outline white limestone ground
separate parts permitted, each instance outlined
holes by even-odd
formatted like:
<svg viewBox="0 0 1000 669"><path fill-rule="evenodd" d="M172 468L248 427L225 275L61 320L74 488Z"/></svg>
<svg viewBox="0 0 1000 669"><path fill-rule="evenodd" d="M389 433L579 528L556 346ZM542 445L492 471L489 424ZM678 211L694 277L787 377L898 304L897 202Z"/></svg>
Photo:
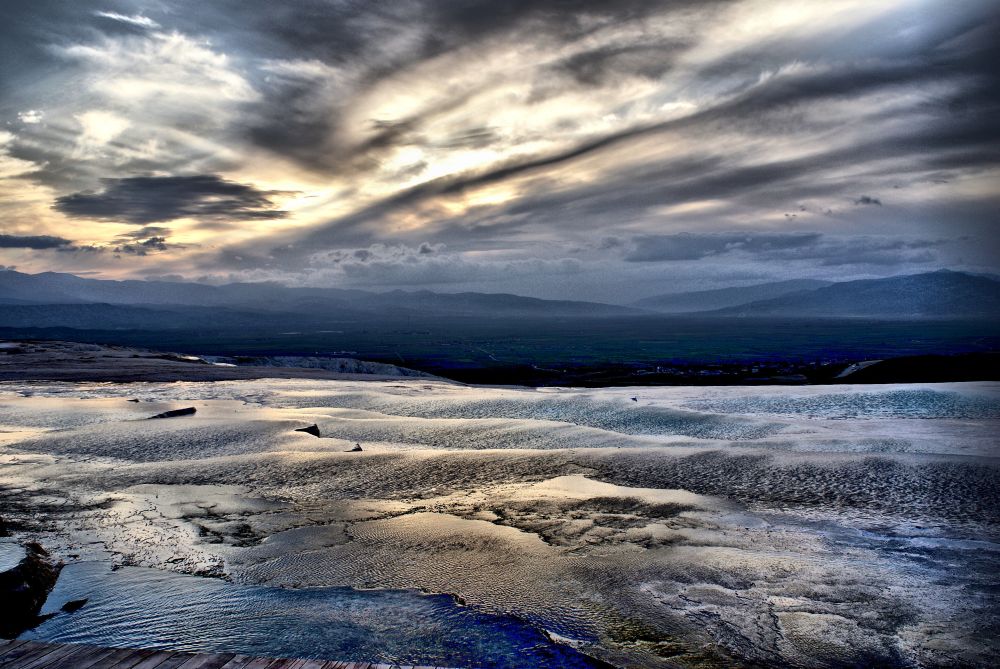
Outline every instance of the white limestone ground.
<svg viewBox="0 0 1000 669"><path fill-rule="evenodd" d="M651 666L707 666L726 661L817 666L847 664L950 666L988 663L1000 650L995 639L1000 613L991 582L1000 564L1000 468L996 440L1000 417L1000 387L996 384L740 388L488 389L411 378L377 381L247 380L204 383L8 383L0 386L0 514L16 533L39 537L66 559L96 559L279 586L413 587L452 594L486 611L516 614L608 660ZM196 415L148 422L149 415L191 405ZM321 439L293 430L318 423Z"/></svg>

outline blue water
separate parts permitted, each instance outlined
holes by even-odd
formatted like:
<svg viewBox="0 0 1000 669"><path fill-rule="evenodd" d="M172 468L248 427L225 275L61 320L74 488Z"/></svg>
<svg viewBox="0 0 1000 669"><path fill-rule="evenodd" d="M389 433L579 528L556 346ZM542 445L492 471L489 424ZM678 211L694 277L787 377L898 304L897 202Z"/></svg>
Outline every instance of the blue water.
<svg viewBox="0 0 1000 669"><path fill-rule="evenodd" d="M1000 418L1000 402L995 395L963 392L900 388L892 390L843 392L809 396L793 396L789 395L711 399L689 402L686 406L699 410L740 414L795 414L837 419L852 418L905 418L975 420Z"/></svg>
<svg viewBox="0 0 1000 669"><path fill-rule="evenodd" d="M233 584L218 580L130 566L113 571L107 563L83 562L66 565L42 612L56 614L34 630L21 635L21 639L127 647L157 648L195 652L235 652L254 655L500 669L523 667L583 668L600 666L572 648L551 642L542 632L515 618L488 615L458 604L450 596L425 594L410 590L381 590L361 591L348 588L287 589ZM86 606L73 613L59 612L64 602L87 598Z"/></svg>
<svg viewBox="0 0 1000 669"><path fill-rule="evenodd" d="M525 397L495 397L484 399L464 400L452 398L438 400L391 398L358 392L328 396L322 399L295 397L287 404L299 404L368 410L391 415L422 418L473 419L553 420L631 435L650 435L673 434L706 439L723 439L736 440L765 438L779 432L782 426L777 423L766 423L729 416L724 417L663 407L644 406L597 400L585 397L559 398L531 396Z"/></svg>

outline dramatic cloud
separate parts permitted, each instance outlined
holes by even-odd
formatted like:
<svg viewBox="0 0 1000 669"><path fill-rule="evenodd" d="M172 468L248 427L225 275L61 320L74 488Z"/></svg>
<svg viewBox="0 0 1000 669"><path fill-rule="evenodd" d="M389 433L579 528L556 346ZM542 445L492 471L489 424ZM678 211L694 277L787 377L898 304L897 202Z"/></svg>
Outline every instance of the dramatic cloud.
<svg viewBox="0 0 1000 669"><path fill-rule="evenodd" d="M133 243L124 244L114 248L115 253L125 253L140 256L159 251L166 251L168 248L165 237L153 237Z"/></svg>
<svg viewBox="0 0 1000 669"><path fill-rule="evenodd" d="M70 240L58 237L44 235L24 236L0 234L0 248L44 249L53 249L67 246L71 244Z"/></svg>
<svg viewBox="0 0 1000 669"><path fill-rule="evenodd" d="M42 166L34 162L17 157L11 153L15 147L17 138L14 134L0 130L0 180L20 177L26 174L38 171Z"/></svg>
<svg viewBox="0 0 1000 669"><path fill-rule="evenodd" d="M920 0L797 2L781 0L461 0L405 0L393 3L115 0L104 5L37 0L9 3L0 35L0 232L14 236L44 235L75 240L57 249L0 248L0 262L31 270L91 271L113 276L210 276L316 285L426 286L626 300L635 285L650 292L733 281L820 275L834 279L922 271L939 265L990 273L1000 270L994 220L1000 201L1000 103L993 63L1000 61L1000 11L995 2L930 3Z"/></svg>
<svg viewBox="0 0 1000 669"><path fill-rule="evenodd" d="M276 191L261 191L249 185L227 181L215 175L199 175L186 177L137 177L118 179L103 179L104 189L98 192L81 192L57 198L55 208L68 216L142 224L186 218L203 219L248 220L274 219L284 217L288 212L277 209L270 197L284 193Z"/></svg>
<svg viewBox="0 0 1000 669"><path fill-rule="evenodd" d="M141 228L117 235L116 239L117 243L111 250L117 254L126 254L136 256L143 256L175 249L183 248L184 245L168 243L168 238L173 231L169 228L158 226L145 226Z"/></svg>

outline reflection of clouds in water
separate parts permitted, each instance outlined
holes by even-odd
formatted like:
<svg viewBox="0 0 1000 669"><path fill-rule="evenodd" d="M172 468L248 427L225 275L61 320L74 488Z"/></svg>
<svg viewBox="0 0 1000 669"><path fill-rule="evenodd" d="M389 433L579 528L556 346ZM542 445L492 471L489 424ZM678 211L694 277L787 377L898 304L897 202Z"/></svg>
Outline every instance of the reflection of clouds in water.
<svg viewBox="0 0 1000 669"><path fill-rule="evenodd" d="M51 541L76 553L94 531L117 562L203 573L226 573L235 581L286 586L352 585L451 592L490 612L514 612L561 635L596 638L609 659L624 651L631 662L655 666L666 658L698 665L704 643L743 660L804 664L946 664L955 658L974 663L997 649L984 630L998 623L997 606L984 592L999 565L1000 473L994 447L996 385L954 384L918 388L648 388L633 402L634 389L574 390L486 389L422 381L375 382L270 380L179 384L35 384L7 388L33 395L0 397L0 423L23 431L0 462L0 474L25 490L3 500L41 531L58 525L68 534ZM196 405L196 416L146 422L148 414ZM293 431L316 422L323 439ZM362 441L364 453L342 452Z"/></svg>
<svg viewBox="0 0 1000 669"><path fill-rule="evenodd" d="M487 616L471 608L459 606L449 596L397 590L359 591L350 588L292 589L247 586L146 569L126 568L112 572L102 563L78 563L68 566L45 605L45 613L56 614L24 638L108 646L157 647L178 650L268 654L272 656L365 659L384 663L414 662L471 666L485 656L496 669L514 669L528 664L566 669L585 669L597 666L570 648L554 645L543 633L514 618ZM86 598L84 607L70 616L58 614L62 603Z"/></svg>

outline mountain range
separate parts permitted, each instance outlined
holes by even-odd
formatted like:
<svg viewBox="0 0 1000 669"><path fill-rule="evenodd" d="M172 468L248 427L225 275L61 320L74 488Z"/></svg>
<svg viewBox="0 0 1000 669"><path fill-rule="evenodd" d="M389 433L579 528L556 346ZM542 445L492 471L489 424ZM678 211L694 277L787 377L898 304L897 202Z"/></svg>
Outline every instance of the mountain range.
<svg viewBox="0 0 1000 669"><path fill-rule="evenodd" d="M131 312L140 320L145 312L167 311L212 308L212 312L239 319L239 314L296 315L296 320L315 321L329 320L332 315L341 320L393 314L401 317L434 315L492 317L507 317L541 315L549 317L608 316L634 315L639 312L633 308L606 304L563 300L549 300L498 293L442 293L397 290L382 293L331 288L289 287L274 283L236 283L217 286L187 282L89 279L69 274L51 272L28 274L8 270L0 273L0 304L6 304L0 326L17 316L22 320L43 316L39 305L67 305L66 313L84 317L88 312L83 305L131 307L132 311L120 308L108 312L114 319Z"/></svg>
<svg viewBox="0 0 1000 669"><path fill-rule="evenodd" d="M186 282L89 279L62 273L27 274L9 270L0 272L0 327L64 327L84 329L144 329L255 328L263 325L293 328L329 326L338 322L426 321L441 318L488 322L492 319L565 319L639 317L655 314L680 314L708 317L931 319L997 319L1000 312L1000 281L993 277L943 270L929 273L835 283L806 279L656 296L625 306L580 301L548 300L505 294L410 291L373 292L330 288L288 287L273 283L237 283L218 286Z"/></svg>
<svg viewBox="0 0 1000 669"><path fill-rule="evenodd" d="M832 282L809 279L798 279L758 284L741 287L730 287L718 289L666 294L649 297L633 302L631 306L669 313L694 313L743 305L756 301L779 297L793 293L806 291L831 285Z"/></svg>
<svg viewBox="0 0 1000 669"><path fill-rule="evenodd" d="M946 270L934 272L880 279L840 282L810 290L792 292L769 299L754 301L713 311L713 315L723 316L782 317L805 317L932 319L947 318L1000 319L1000 281L990 277Z"/></svg>

